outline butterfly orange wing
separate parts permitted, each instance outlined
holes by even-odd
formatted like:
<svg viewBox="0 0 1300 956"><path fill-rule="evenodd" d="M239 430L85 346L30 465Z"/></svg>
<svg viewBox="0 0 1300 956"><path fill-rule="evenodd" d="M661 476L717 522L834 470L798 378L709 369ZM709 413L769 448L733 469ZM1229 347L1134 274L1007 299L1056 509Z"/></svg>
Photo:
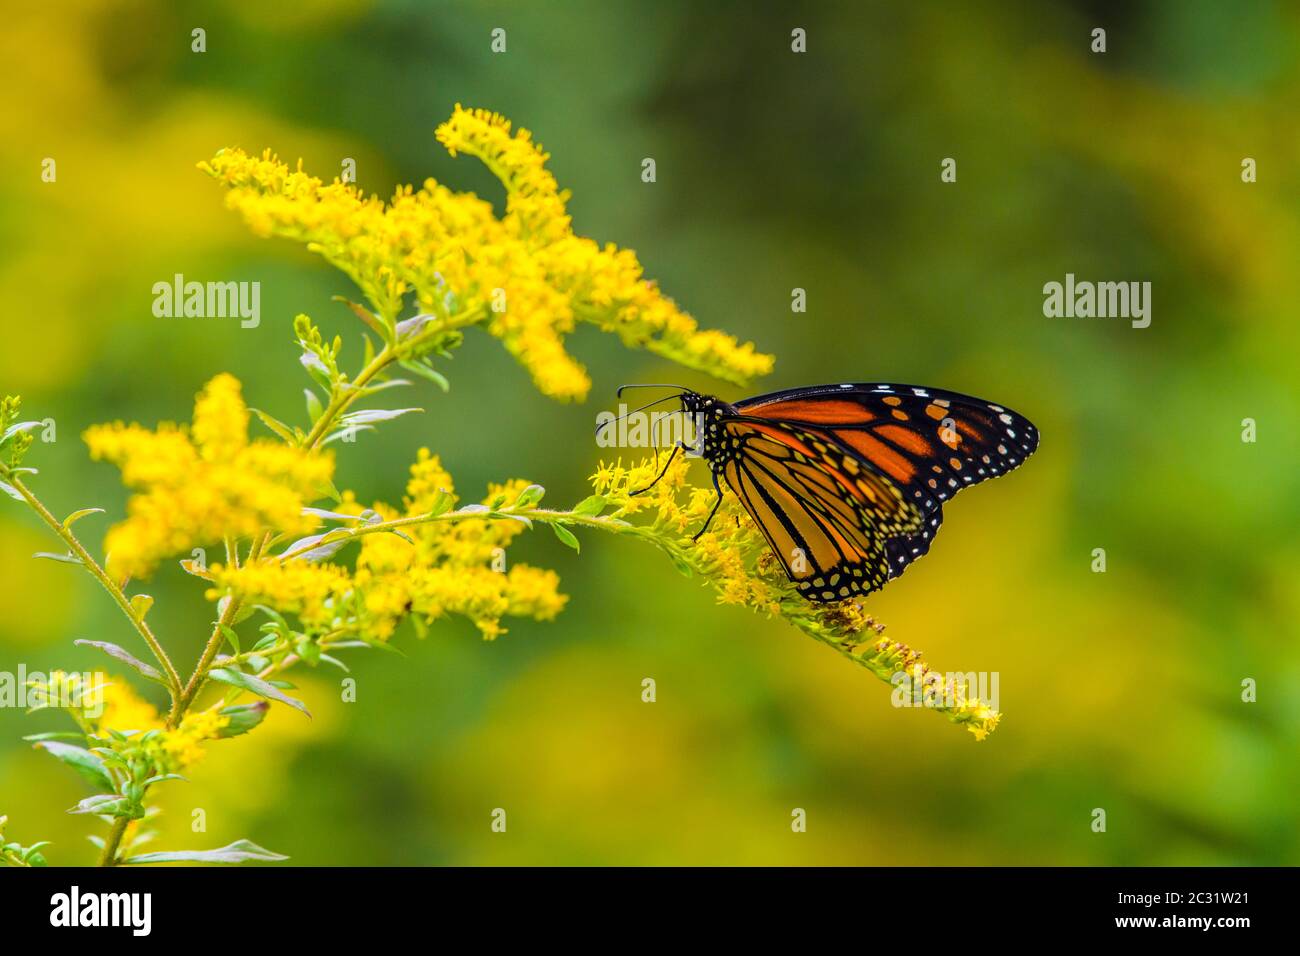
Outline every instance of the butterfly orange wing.
<svg viewBox="0 0 1300 956"><path fill-rule="evenodd" d="M738 451L727 460L721 474L761 530L779 561L802 594L813 601L834 601L869 592L882 586L890 577L890 562L884 545L889 538L920 533L924 517L896 484L846 451L832 437L814 428L801 428L744 417L725 421L726 436L738 442Z"/></svg>
<svg viewBox="0 0 1300 956"><path fill-rule="evenodd" d="M1037 449L1039 435L1031 421L1007 408L969 395L933 388L894 384L849 384L787 390L741 401L735 406L742 415L789 426L815 429L892 481L920 511L924 519L918 531L888 538L884 546L892 577L898 577L911 562L925 554L943 519L942 504L962 489L1015 469Z"/></svg>

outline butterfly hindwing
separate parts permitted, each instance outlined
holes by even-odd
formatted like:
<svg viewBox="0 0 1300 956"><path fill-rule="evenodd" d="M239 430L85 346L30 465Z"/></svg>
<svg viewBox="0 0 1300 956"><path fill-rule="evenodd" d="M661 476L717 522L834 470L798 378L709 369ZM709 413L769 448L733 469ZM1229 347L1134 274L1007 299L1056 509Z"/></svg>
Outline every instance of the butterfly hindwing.
<svg viewBox="0 0 1300 956"><path fill-rule="evenodd" d="M934 510L923 516L923 526L919 533L891 538L884 543L889 565L889 578L893 579L901 575L908 565L927 553L943 519L942 506L938 506Z"/></svg>
<svg viewBox="0 0 1300 956"><path fill-rule="evenodd" d="M886 546L890 539L907 540L924 532L923 516L916 504L907 500L898 486L845 449L832 436L817 428L805 428L747 418L728 418L723 427L731 451L721 470L722 476L761 529L778 560L804 596L818 602L841 600L880 588L893 574L894 562Z"/></svg>

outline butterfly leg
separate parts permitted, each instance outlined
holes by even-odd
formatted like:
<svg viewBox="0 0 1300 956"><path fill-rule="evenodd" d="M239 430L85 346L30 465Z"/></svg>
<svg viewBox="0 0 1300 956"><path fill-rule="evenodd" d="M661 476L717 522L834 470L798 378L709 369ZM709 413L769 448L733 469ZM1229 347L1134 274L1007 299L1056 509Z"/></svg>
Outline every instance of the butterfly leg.
<svg viewBox="0 0 1300 956"><path fill-rule="evenodd" d="M643 488L636 491L630 492L630 496L636 496L645 493L654 487L663 478L676 456L683 446L679 443L674 449L668 460L653 482Z"/></svg>
<svg viewBox="0 0 1300 956"><path fill-rule="evenodd" d="M717 494L714 505L700 531L693 536L692 540L697 541L707 530L717 512L720 507L722 499L722 491L718 483L717 473L713 473L712 476L715 489Z"/></svg>

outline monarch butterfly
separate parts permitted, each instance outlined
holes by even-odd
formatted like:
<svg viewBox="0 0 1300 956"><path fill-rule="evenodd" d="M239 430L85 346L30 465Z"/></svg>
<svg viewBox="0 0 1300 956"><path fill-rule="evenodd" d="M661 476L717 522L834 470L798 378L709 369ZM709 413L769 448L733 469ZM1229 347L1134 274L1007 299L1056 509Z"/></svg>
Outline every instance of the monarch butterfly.
<svg viewBox="0 0 1300 956"><path fill-rule="evenodd" d="M698 452L709 464L718 498L698 536L706 531L721 502L723 481L754 520L799 593L813 602L828 603L876 591L926 552L941 523L943 504L960 490L1016 468L1038 448L1038 430L1026 418L996 403L941 389L894 384L841 384L789 389L730 403L686 389L655 402L677 399L697 423Z"/></svg>

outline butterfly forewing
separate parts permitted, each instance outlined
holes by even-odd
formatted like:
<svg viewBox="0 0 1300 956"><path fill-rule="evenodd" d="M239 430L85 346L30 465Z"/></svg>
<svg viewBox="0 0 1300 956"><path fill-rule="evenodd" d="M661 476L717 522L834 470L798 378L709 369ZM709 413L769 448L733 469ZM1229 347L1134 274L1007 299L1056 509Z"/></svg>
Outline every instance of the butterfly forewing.
<svg viewBox="0 0 1300 956"><path fill-rule="evenodd" d="M740 414L800 427L817 427L886 476L928 515L963 488L997 476L1018 467L1038 446L1038 432L1031 422L1008 408L975 397L938 389L895 384L856 384L788 390L752 398L735 404Z"/></svg>

